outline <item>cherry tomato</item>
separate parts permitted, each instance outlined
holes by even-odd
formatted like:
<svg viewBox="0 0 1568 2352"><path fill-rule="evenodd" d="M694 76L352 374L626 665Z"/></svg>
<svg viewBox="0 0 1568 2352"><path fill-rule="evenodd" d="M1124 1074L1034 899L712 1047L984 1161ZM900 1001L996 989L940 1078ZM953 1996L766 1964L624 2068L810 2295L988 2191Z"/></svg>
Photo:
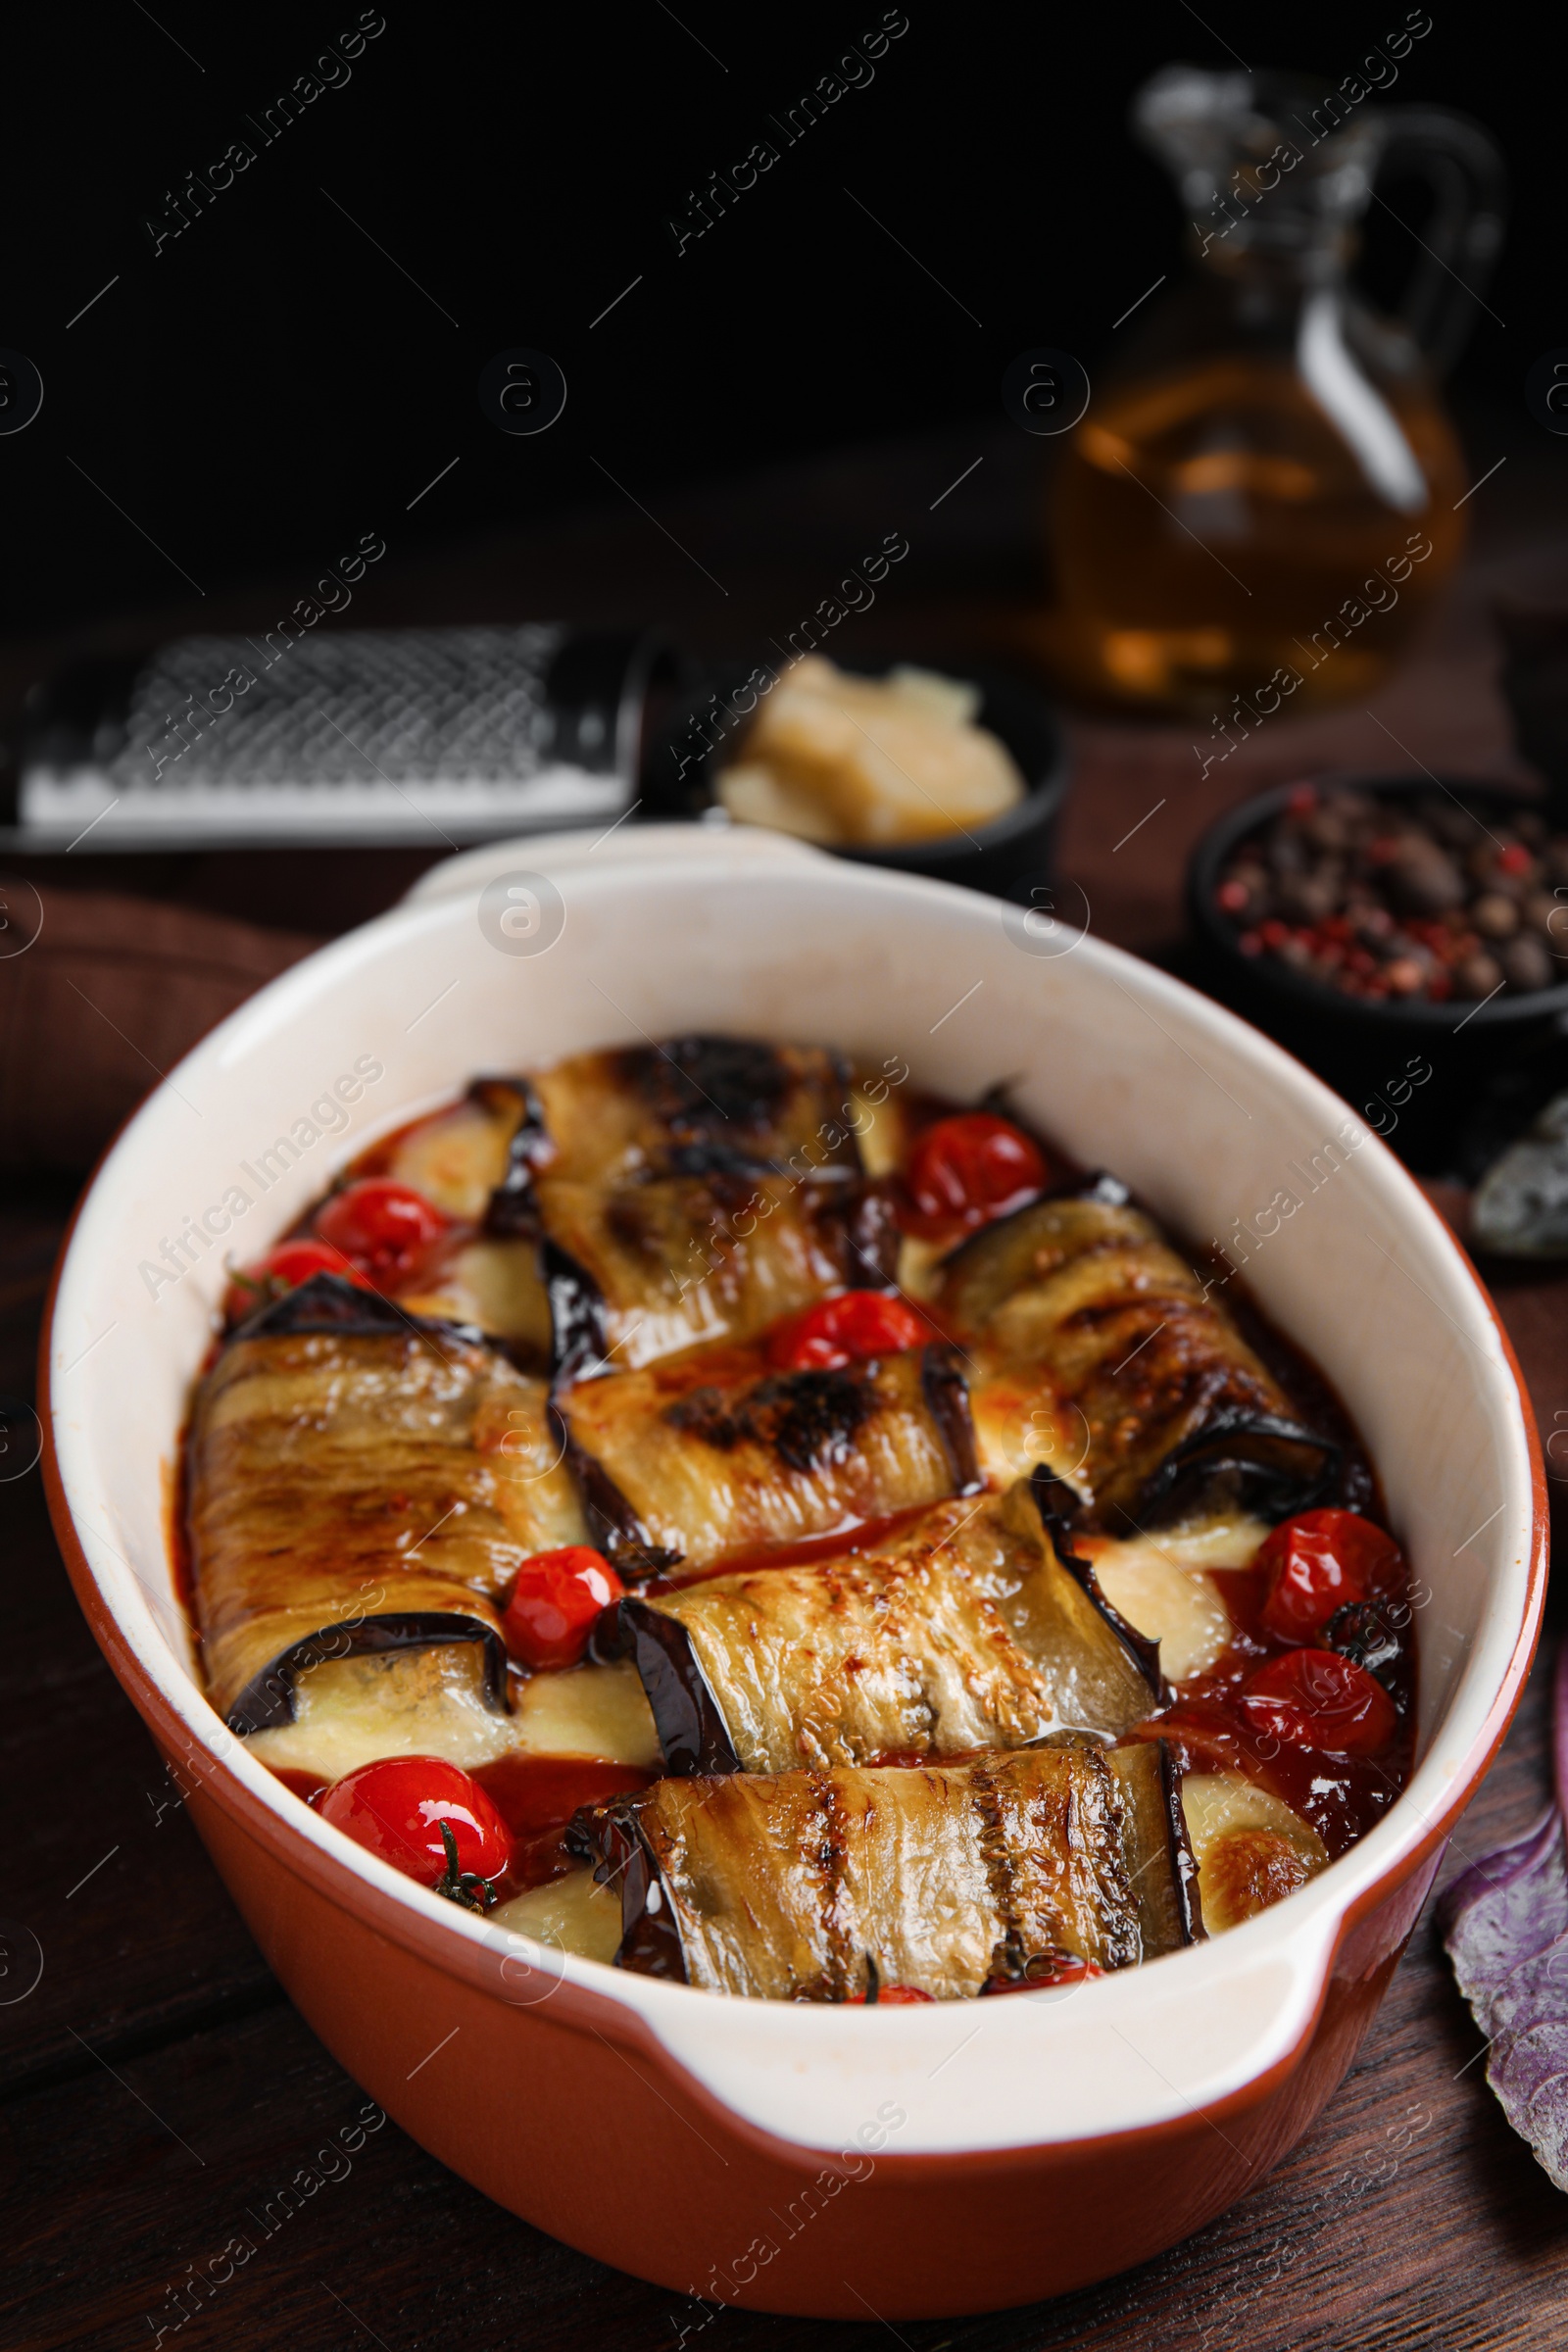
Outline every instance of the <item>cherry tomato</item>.
<svg viewBox="0 0 1568 2352"><path fill-rule="evenodd" d="M1357 1514L1340 1508L1310 1510L1274 1528L1261 1546L1255 1563L1268 1574L1268 1591L1260 1614L1261 1625L1279 1640L1308 1644L1340 1607L1348 1603L1383 1596L1395 1590L1403 1558L1393 1538Z"/></svg>
<svg viewBox="0 0 1568 2352"><path fill-rule="evenodd" d="M433 1756L385 1757L363 1766L333 1784L317 1802L320 1816L383 1860L431 1888L448 1874L449 1861L440 1826L445 1822L455 1841L460 1872L487 1881L502 1875L511 1865L514 1844L505 1820L477 1783L455 1765Z"/></svg>
<svg viewBox="0 0 1568 2352"><path fill-rule="evenodd" d="M282 1243L257 1263L235 1273L225 1294L224 1310L228 1320L241 1320L270 1299L297 1287L320 1272L334 1273L362 1287L370 1288L368 1278L341 1251L320 1241L308 1239Z"/></svg>
<svg viewBox="0 0 1568 2352"><path fill-rule="evenodd" d="M858 1359L907 1350L928 1342L934 1334L921 1316L898 1295L872 1291L851 1291L825 1300L776 1326L767 1340L767 1355L774 1367L787 1370L837 1369Z"/></svg>
<svg viewBox="0 0 1568 2352"><path fill-rule="evenodd" d="M615 1571L595 1548L575 1545L534 1556L520 1567L503 1618L503 1631L511 1653L537 1669L573 1666L582 1656L594 1626L604 1609L624 1595L625 1588Z"/></svg>
<svg viewBox="0 0 1568 2352"><path fill-rule="evenodd" d="M1300 1647L1266 1661L1250 1676L1237 1701L1244 1717L1257 1730L1293 1746L1321 1749L1338 1754L1368 1754L1386 1745L1396 1732L1397 1717L1393 1698L1367 1671L1335 1651Z"/></svg>
<svg viewBox="0 0 1568 2352"><path fill-rule="evenodd" d="M386 1179L373 1178L355 1181L327 1200L315 1218L316 1233L378 1283L400 1282L416 1272L450 1229L451 1220L427 1199L411 1188Z"/></svg>
<svg viewBox="0 0 1568 2352"><path fill-rule="evenodd" d="M1021 1206L1046 1184L1046 1162L1037 1145L1014 1124L990 1112L970 1112L939 1120L916 1137L906 1178L916 1211L930 1223L977 1227Z"/></svg>

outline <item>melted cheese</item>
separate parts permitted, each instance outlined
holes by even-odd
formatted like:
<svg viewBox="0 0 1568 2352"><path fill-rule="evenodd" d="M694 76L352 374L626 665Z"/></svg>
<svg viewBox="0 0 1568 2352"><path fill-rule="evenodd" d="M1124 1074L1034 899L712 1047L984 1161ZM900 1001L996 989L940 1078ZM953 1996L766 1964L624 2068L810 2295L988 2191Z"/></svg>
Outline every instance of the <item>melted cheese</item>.
<svg viewBox="0 0 1568 2352"><path fill-rule="evenodd" d="M606 1963L612 1961L621 1937L621 1904L618 1890L596 1886L591 1869L583 1867L496 1906L487 1924L552 1948Z"/></svg>
<svg viewBox="0 0 1568 2352"><path fill-rule="evenodd" d="M482 1218L492 1193L506 1174L510 1129L480 1103L470 1101L416 1124L397 1141L389 1155L386 1173L392 1179L423 1194L449 1216L474 1222Z"/></svg>
<svg viewBox="0 0 1568 2352"><path fill-rule="evenodd" d="M1168 1679L1178 1683L1206 1671L1218 1661L1232 1639L1231 1619L1222 1592L1209 1571L1249 1565L1267 1531L1262 1523L1239 1513L1120 1541L1092 1537L1077 1539L1080 1552L1091 1559L1106 1601L1140 1633L1160 1642L1160 1665Z"/></svg>
<svg viewBox="0 0 1568 2352"><path fill-rule="evenodd" d="M330 1661L302 1672L296 1680L294 1722L250 1736L249 1748L268 1767L300 1770L328 1783L379 1757L433 1753L469 1771L509 1754L579 1755L644 1767L656 1767L660 1754L651 1715L634 1668L626 1664L589 1665L533 1677L516 1691L512 1715L493 1714L484 1705L477 1644L453 1645Z"/></svg>
<svg viewBox="0 0 1568 2352"><path fill-rule="evenodd" d="M1209 1934L1222 1933L1294 1890L1328 1865L1328 1851L1312 1827L1280 1799L1236 1773L1188 1774L1183 1781L1182 1801L1189 1838L1199 1869L1199 1892L1204 1923Z"/></svg>

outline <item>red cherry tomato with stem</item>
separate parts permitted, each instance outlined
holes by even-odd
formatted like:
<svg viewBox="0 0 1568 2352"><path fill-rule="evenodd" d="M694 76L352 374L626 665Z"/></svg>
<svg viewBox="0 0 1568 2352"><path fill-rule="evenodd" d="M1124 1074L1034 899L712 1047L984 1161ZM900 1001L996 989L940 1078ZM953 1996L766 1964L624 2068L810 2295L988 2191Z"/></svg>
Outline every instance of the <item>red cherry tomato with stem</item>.
<svg viewBox="0 0 1568 2352"><path fill-rule="evenodd" d="M418 1271L450 1230L452 1221L420 1193L388 1179L370 1178L354 1181L324 1202L315 1218L316 1233L379 1284L398 1283Z"/></svg>
<svg viewBox="0 0 1568 2352"><path fill-rule="evenodd" d="M989 1222L1016 1210L1043 1188L1047 1177L1046 1161L1038 1146L1015 1124L992 1113L978 1111L955 1115L936 1122L916 1136L906 1170L907 1189L920 1218L930 1225L971 1227Z"/></svg>
<svg viewBox="0 0 1568 2352"><path fill-rule="evenodd" d="M307 1239L282 1243L264 1258L233 1273L223 1305L228 1320L241 1320L269 1301L323 1272L338 1275L359 1287L369 1288L368 1278L338 1250L318 1240Z"/></svg>
<svg viewBox="0 0 1568 2352"><path fill-rule="evenodd" d="M504 1818L477 1783L459 1767L433 1756L384 1758L363 1766L333 1784L317 1801L319 1815L374 1854L432 1889L453 1877L443 1824L452 1838L460 1878L485 1882L499 1878L512 1865L513 1841ZM475 1890L471 1897L454 1886L442 1886L458 1900L482 1903Z"/></svg>
<svg viewBox="0 0 1568 2352"><path fill-rule="evenodd" d="M838 1369L856 1360L904 1351L925 1344L935 1336L923 1317L898 1295L883 1292L851 1291L823 1301L774 1327L767 1341L768 1361L780 1370Z"/></svg>
<svg viewBox="0 0 1568 2352"><path fill-rule="evenodd" d="M1392 1697L1368 1671L1335 1651L1299 1647L1264 1662L1250 1676L1236 1702L1250 1727L1289 1745L1348 1755L1370 1754L1388 1745L1397 1727L1397 1714Z"/></svg>
<svg viewBox="0 0 1568 2352"><path fill-rule="evenodd" d="M577 1544L532 1557L519 1569L501 1623L510 1653L536 1669L555 1669L575 1665L582 1657L596 1622L605 1609L624 1596L625 1587L613 1568L596 1549Z"/></svg>
<svg viewBox="0 0 1568 2352"><path fill-rule="evenodd" d="M1397 1588L1403 1563L1399 1548L1384 1531L1355 1513L1335 1507L1308 1511L1273 1529L1259 1549L1256 1565L1266 1573L1269 1588L1260 1614L1261 1627L1281 1641L1309 1644L1339 1608L1348 1603L1387 1596Z"/></svg>

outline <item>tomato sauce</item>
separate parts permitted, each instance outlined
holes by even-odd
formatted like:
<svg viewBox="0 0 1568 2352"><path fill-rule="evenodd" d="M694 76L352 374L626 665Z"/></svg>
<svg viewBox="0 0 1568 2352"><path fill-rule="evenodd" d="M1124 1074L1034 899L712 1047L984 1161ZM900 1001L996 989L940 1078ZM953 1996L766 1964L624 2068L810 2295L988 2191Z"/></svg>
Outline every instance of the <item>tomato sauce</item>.
<svg viewBox="0 0 1568 2352"><path fill-rule="evenodd" d="M638 1767L581 1758L514 1754L477 1768L472 1775L506 1821L514 1841L514 1861L497 1890L502 1898L559 1878L575 1865L563 1846L564 1831L578 1808L650 1787L656 1774Z"/></svg>
<svg viewBox="0 0 1568 2352"><path fill-rule="evenodd" d="M1215 1573L1213 1581L1228 1602L1234 1632L1230 1646L1208 1671L1174 1687L1171 1705L1131 1737L1169 1740L1186 1771L1235 1771L1280 1797L1315 1829L1333 1859L1342 1854L1389 1809L1408 1779L1414 1747L1414 1677L1408 1641L1401 1641L1399 1657L1379 1675L1394 1700L1397 1718L1393 1738L1370 1754L1350 1754L1286 1741L1258 1729L1240 1702L1244 1684L1266 1659L1291 1655L1292 1645L1271 1636L1260 1623L1267 1583L1266 1573L1255 1568ZM1407 1633L1410 1617L1406 1576L1381 1607L1390 1623Z"/></svg>

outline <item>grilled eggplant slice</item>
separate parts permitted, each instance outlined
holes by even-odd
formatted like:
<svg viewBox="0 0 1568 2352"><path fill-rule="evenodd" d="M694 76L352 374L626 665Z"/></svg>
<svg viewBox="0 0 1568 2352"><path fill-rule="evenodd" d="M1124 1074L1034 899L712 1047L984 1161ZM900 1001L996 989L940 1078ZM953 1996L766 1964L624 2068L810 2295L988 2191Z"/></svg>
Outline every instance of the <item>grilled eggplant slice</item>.
<svg viewBox="0 0 1568 2352"><path fill-rule="evenodd" d="M964 1382L954 1349L937 1344L835 1370L772 1371L760 1348L719 1345L632 1373L579 1383L558 1400L595 1539L624 1575L638 1578L680 1563L697 1568L738 1553L796 1544L979 1488Z"/></svg>
<svg viewBox="0 0 1568 2352"><path fill-rule="evenodd" d="M645 1685L669 1773L786 1772L803 1764L820 1768L1024 1744L1066 1727L1118 1737L1152 1714L1163 1697L1158 1669L1080 1577L1059 1562L1026 1483L1004 1499L940 1503L896 1538L858 1556L712 1577L672 1592L621 1603L620 1618Z"/></svg>
<svg viewBox="0 0 1568 2352"><path fill-rule="evenodd" d="M579 1813L567 1838L572 1849L596 1863L600 1883L621 1885L623 1933L616 1964L735 1995L835 2001L865 1991L870 1958L884 1981L916 1986L941 1999L973 1996L992 1984L1027 1981L1030 1965L1062 1953L1113 1970L1173 1950L1201 1931L1189 1903L1190 1865L1170 1799L1169 1763L1155 1743L1105 1753L1090 1745L1060 1744L978 1755L956 1764L662 1781L647 1791Z"/></svg>
<svg viewBox="0 0 1568 2352"><path fill-rule="evenodd" d="M697 1037L660 1047L575 1057L532 1082L547 1147L530 1163L527 1198L546 1248L545 1269L556 1313L558 1377L568 1381L611 1366L633 1370L705 1340L745 1339L836 1289L890 1281L897 1242L884 1192L865 1178L855 1134L863 1117L848 1064L825 1052Z"/></svg>
<svg viewBox="0 0 1568 2352"><path fill-rule="evenodd" d="M489 1703L507 1705L496 1598L525 1556L583 1539L582 1516L548 1411L546 1388L470 1336L410 1322L378 1300L326 1277L302 1287L243 1328L199 1387L191 1432L189 1520L201 1637L214 1702L244 1731L289 1720L294 1675L324 1660L411 1645L472 1642L486 1652Z"/></svg>
<svg viewBox="0 0 1568 2352"><path fill-rule="evenodd" d="M1185 1512L1201 1496L1225 1493L1281 1516L1305 1506L1326 1489L1338 1464L1338 1445L1302 1426L1274 1379L1151 1218L1102 1183L1083 1195L1039 1200L963 1244L946 1262L936 1283L936 1302L979 1357L973 1407L981 1429L1007 1425L1014 1394L1033 1379L1045 1400L1043 1456L1078 1489L1110 1533Z"/></svg>

